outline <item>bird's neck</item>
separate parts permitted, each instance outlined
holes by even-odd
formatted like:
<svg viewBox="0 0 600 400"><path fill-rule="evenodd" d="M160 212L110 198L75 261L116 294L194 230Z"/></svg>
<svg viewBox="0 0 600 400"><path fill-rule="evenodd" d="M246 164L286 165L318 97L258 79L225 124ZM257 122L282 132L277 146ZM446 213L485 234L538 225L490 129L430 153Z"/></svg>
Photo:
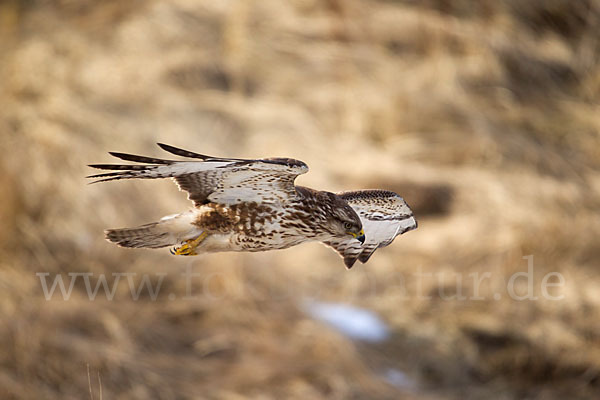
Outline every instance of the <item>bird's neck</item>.
<svg viewBox="0 0 600 400"><path fill-rule="evenodd" d="M305 217L302 219L305 226L311 229L315 236L315 240L323 241L330 237L332 234L329 229L329 220L328 216L331 212L331 206L328 200L330 194L327 192L319 191L309 188L299 186L295 187L299 195L297 200L299 209L304 210Z"/></svg>

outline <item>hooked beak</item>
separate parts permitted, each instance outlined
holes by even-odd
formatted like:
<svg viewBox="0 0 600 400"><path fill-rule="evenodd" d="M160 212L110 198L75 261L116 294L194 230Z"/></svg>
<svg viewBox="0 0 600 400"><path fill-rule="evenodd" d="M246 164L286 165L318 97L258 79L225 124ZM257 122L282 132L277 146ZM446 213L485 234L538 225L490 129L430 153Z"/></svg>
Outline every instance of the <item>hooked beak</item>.
<svg viewBox="0 0 600 400"><path fill-rule="evenodd" d="M360 232L356 234L357 233L351 233L351 235L363 244L365 240L364 228L363 230L362 228Z"/></svg>

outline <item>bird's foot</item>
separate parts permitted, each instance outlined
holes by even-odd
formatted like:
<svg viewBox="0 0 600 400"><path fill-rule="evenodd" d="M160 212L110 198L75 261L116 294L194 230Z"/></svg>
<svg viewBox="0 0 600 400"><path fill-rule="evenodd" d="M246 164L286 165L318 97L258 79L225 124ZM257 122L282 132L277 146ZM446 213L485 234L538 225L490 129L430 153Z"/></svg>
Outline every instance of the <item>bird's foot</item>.
<svg viewBox="0 0 600 400"><path fill-rule="evenodd" d="M208 233L204 232L196 238L187 240L179 247L174 247L170 249L171 254L176 255L189 256L193 256L198 254L195 250L200 244L208 235Z"/></svg>

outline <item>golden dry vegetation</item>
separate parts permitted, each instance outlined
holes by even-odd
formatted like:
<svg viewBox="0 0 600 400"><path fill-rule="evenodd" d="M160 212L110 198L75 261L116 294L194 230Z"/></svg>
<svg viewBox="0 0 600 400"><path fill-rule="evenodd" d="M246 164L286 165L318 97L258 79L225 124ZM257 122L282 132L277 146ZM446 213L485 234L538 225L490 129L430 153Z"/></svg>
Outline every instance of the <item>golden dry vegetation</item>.
<svg viewBox="0 0 600 400"><path fill-rule="evenodd" d="M600 397L600 3L596 0L423 0L247 0L229 1L5 0L0 3L0 221L0 399L83 399L102 394L104 399L465 399L591 399ZM214 254L191 259L171 257L167 251L123 250L103 241L104 228L140 225L190 206L170 181L132 181L86 186L87 163L109 162L108 150L160 156L157 140L208 154L243 157L289 156L308 162L312 171L297 182L330 191L380 186L401 193L412 206L421 225L349 272L334 252L316 243L264 254ZM391 336L380 344L353 340L308 316L302 307L306 299L346 303L375 311L389 326ZM162 286L154 301L147 290L134 302L123 277L111 302L102 292L91 302L80 276L68 301L56 294L46 302L38 273L63 276L68 285L69 273L91 273L93 285L101 274L130 273L136 285L146 273ZM528 256L533 256L533 299L517 300L506 291L512 275L528 271ZM561 273L565 284L541 292L545 274ZM187 299L186 269L194 272L192 299ZM521 276L515 289L520 296L529 288ZM472 281L490 272L477 288Z"/></svg>

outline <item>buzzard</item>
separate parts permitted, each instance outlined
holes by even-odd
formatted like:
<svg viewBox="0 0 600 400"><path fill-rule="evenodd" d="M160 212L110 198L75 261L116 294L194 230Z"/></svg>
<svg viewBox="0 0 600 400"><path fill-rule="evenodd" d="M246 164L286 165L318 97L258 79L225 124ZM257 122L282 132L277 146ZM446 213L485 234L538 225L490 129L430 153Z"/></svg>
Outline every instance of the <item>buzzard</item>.
<svg viewBox="0 0 600 400"><path fill-rule="evenodd" d="M94 164L89 167L112 171L89 176L97 179L93 183L135 178L149 179L173 177L181 190L187 191L195 207L185 213L164 217L159 221L133 228L105 230L106 239L122 247L145 248L159 248L173 246L171 252L176 255L188 256L206 252L235 251L263 251L286 248L310 241L319 241L334 248L343 258L347 268L351 268L357 260L365 263L378 248L389 245L396 236L416 228L417 223L411 210L403 199L395 193L383 190L366 190L346 192L336 194L294 185L295 178L309 170L303 161L286 158L247 159L213 157L158 143L163 150L188 159L179 161L154 158L114 152L109 153L116 158L140 164L121 165L113 164Z"/></svg>

